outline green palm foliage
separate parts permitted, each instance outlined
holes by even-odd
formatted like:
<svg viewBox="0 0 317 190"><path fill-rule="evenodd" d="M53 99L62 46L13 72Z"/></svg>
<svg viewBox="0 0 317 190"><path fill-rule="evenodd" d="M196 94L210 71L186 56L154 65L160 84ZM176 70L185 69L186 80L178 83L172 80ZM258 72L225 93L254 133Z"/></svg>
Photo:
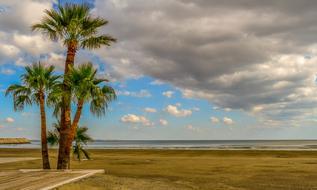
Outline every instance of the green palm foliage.
<svg viewBox="0 0 317 190"><path fill-rule="evenodd" d="M109 103L113 100L117 98L114 90L111 86L103 85L103 83L109 81L105 79L101 79L97 78L97 69L94 69L92 63L86 63L88 64L83 64L77 67L71 68L69 74L67 74L64 80L66 85L71 89L72 95L72 99L77 103L77 107L74 118L71 124L70 131L66 144L67 147L70 147L75 135L76 130L81 116L83 107L85 103L89 103L91 113L98 116L104 115Z"/></svg>
<svg viewBox="0 0 317 190"><path fill-rule="evenodd" d="M89 6L85 4L67 4L63 6L59 5L56 9L45 10L45 15L40 23L38 23L32 26L32 31L39 31L54 41L62 41L67 48L64 72L65 75L69 73L69 69L73 67L76 53L79 48L95 49L104 45L109 46L117 40L109 35L99 34L98 31L101 27L106 25L109 22L103 18L91 16ZM57 165L57 169L66 169L71 147L67 147L67 140L71 134L70 133L69 129L71 125L71 90L64 85L63 91L67 92L63 96L62 100L59 104L60 110L61 125L62 135L60 139L58 160Z"/></svg>
<svg viewBox="0 0 317 190"><path fill-rule="evenodd" d="M25 105L30 105L35 104L39 105L40 102L39 99L41 93L47 94L47 95L51 93L53 88L58 84L58 80L61 76L54 75L54 66L45 67L40 63L35 63L30 66L26 66L25 69L26 73L20 76L23 85L16 84L9 86L6 92L6 96L12 93L13 97L13 103L15 111L20 111L24 109Z"/></svg>
<svg viewBox="0 0 317 190"><path fill-rule="evenodd" d="M45 10L46 15L41 22L32 26L32 30L40 31L54 41L61 40L63 41L64 45L68 46L72 43L76 43L76 48L86 48L91 49L98 48L102 45L110 46L112 42L116 42L116 39L108 35L98 35L98 29L108 23L108 21L102 18L98 17L95 18L90 15L90 9L89 5L85 4L67 4L63 6L59 5L57 9Z"/></svg>
<svg viewBox="0 0 317 190"><path fill-rule="evenodd" d="M94 140L87 134L88 128L86 127L78 127L76 131L75 137L73 142L73 154L76 159L80 161L81 161L83 155L86 159L90 159L90 155L88 151L84 149L84 145L87 145L88 142L92 142ZM49 131L47 140L48 142L51 146L58 145L59 141L60 123L61 122L57 123L54 123L53 128L54 126L54 130L53 131Z"/></svg>
<svg viewBox="0 0 317 190"><path fill-rule="evenodd" d="M46 133L46 111L45 113L46 96L51 93L54 88L58 83L59 76L54 75L54 67L52 66L46 67L39 63L38 64L34 64L30 66L25 67L25 73L21 77L22 84L16 84L9 86L6 91L6 95L12 94L13 100L14 110L18 111L23 110L26 105L30 105L34 104L39 105L40 109L41 123L41 133L42 151L43 169L49 169L50 167L48 155L48 151L46 139L47 138Z"/></svg>
<svg viewBox="0 0 317 190"><path fill-rule="evenodd" d="M115 90L111 87L107 85L102 85L102 84L110 81L106 79L97 78L97 69L94 68L92 63L88 62L77 67L71 69L69 74L65 75L65 83L71 90L72 98L73 102L77 104L77 109L79 105L83 106L86 102L90 105L90 109L91 113L99 117L104 115L108 106L110 102L116 99L116 95ZM53 91L49 94L48 99L48 104L54 108L53 114L57 117L60 113L62 106L61 102L62 97L66 94L61 83L55 85Z"/></svg>
<svg viewBox="0 0 317 190"><path fill-rule="evenodd" d="M88 128L86 127L79 127L76 132L74 140L75 144L73 146L73 154L77 159L77 160L81 161L81 158L83 154L86 159L90 159L90 156L88 152L83 147L83 145L87 145L87 143L92 141L92 139L87 133Z"/></svg>
<svg viewBox="0 0 317 190"><path fill-rule="evenodd" d="M105 114L106 109L111 101L115 100L116 98L115 90L111 87L107 85L102 84L109 81L107 79L97 78L97 69L94 68L92 63L88 62L77 67L72 68L68 74L65 79L67 85L71 88L73 101L78 104L83 103L89 103L91 113L97 116L101 116Z"/></svg>
<svg viewBox="0 0 317 190"><path fill-rule="evenodd" d="M58 123L53 123L53 126L54 130L52 130L48 131L47 141L50 146L53 146L58 145L60 137L60 129L61 123L59 120Z"/></svg>

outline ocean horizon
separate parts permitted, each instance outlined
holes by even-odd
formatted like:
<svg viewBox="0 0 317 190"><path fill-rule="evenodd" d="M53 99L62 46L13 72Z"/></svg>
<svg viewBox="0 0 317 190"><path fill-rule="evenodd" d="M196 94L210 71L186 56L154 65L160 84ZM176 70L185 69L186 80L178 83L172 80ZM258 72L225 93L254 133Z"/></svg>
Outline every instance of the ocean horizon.
<svg viewBox="0 0 317 190"><path fill-rule="evenodd" d="M87 144L84 148L91 149L199 149L222 150L230 150L234 149L241 150L248 150L252 149L257 150L317 150L317 140L95 140ZM31 144L4 144L0 145L0 148L40 148L40 140L31 140ZM57 146L54 146L50 148L57 148Z"/></svg>

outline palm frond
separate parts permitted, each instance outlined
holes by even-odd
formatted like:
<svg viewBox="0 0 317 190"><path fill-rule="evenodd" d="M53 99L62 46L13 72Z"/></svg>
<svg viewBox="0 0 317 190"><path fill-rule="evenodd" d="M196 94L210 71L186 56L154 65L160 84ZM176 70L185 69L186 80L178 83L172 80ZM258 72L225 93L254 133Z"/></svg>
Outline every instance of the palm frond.
<svg viewBox="0 0 317 190"><path fill-rule="evenodd" d="M86 127L78 127L76 133L75 138L74 138L76 142L81 142L79 143L87 144L87 143L92 141L93 139L87 134L88 128Z"/></svg>
<svg viewBox="0 0 317 190"><path fill-rule="evenodd" d="M19 96L14 96L13 98L14 110L17 111L22 111L24 109L25 105L32 105L32 101L29 96L25 95L17 95Z"/></svg>
<svg viewBox="0 0 317 190"><path fill-rule="evenodd" d="M59 142L59 134L55 131L49 131L48 133L47 140L48 144L50 144L52 146L57 145Z"/></svg>
<svg viewBox="0 0 317 190"><path fill-rule="evenodd" d="M20 76L22 84L15 84L8 87L5 94L7 95L12 94L13 98L14 109L17 111L23 110L25 105L39 104L39 94L44 92L44 96L50 93L55 87L59 82L60 77L54 74L54 67L52 66L46 67L39 62L25 67L25 73Z"/></svg>
<svg viewBox="0 0 317 190"><path fill-rule="evenodd" d="M91 159L90 154L88 151L82 148L81 150L86 158L86 159L90 160Z"/></svg>
<svg viewBox="0 0 317 190"><path fill-rule="evenodd" d="M99 17L95 18L93 18L89 16L84 19L82 23L82 29L83 29L81 33L82 36L91 36L96 34L98 29L99 28L107 24L108 22L108 21L104 19Z"/></svg>
<svg viewBox="0 0 317 190"><path fill-rule="evenodd" d="M76 158L80 161L81 161L81 149L80 151L81 148L79 144L75 144L73 147L73 155L77 157Z"/></svg>
<svg viewBox="0 0 317 190"><path fill-rule="evenodd" d="M108 35L102 35L100 36L93 36L86 39L81 43L81 47L85 49L85 48L89 49L93 49L100 48L102 44L103 45L109 46L113 43L116 42L116 39Z"/></svg>
<svg viewBox="0 0 317 190"><path fill-rule="evenodd" d="M90 8L88 4L76 4L68 3L63 6L59 5L57 9L52 8L52 9L44 11L45 15L40 23L35 24L31 27L33 31L39 31L49 38L54 41L61 40L67 46L74 42L78 47L96 48L102 45L110 45L110 42L115 42L115 39L110 36L102 35L104 36L96 36L99 28L107 24L109 22L103 18L97 17L92 17L90 13ZM95 42L99 41L98 44Z"/></svg>
<svg viewBox="0 0 317 190"><path fill-rule="evenodd" d="M80 65L81 66L71 68L69 73L66 77L65 80L67 84L71 89L73 94L73 99L78 102L80 100L86 102L90 104L90 112L99 117L105 114L108 104L112 101L116 99L115 90L111 87L106 85L100 86L105 82L110 81L106 79L97 78L97 69L94 68L92 63L88 62L88 63Z"/></svg>

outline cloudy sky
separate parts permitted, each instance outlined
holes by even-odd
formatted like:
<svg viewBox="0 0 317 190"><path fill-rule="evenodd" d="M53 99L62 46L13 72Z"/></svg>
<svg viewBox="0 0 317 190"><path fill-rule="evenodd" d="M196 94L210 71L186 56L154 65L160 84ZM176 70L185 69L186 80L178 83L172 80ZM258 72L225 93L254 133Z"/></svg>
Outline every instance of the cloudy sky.
<svg viewBox="0 0 317 190"><path fill-rule="evenodd" d="M105 117L95 119L86 108L81 124L89 126L91 135L97 139L313 139L317 137L317 92L316 85L317 63L317 1L305 0L176 0L95 0L87 1L92 7L92 14L108 19L110 23L100 31L113 36L119 41L111 47L103 48L93 51L80 50L76 58L76 65L91 60L99 70L100 74L110 79L119 96L111 105ZM0 0L0 136L20 136L37 139L39 135L39 113L37 107L30 107L21 112L13 112L12 97L4 97L4 91L11 83L18 83L24 66L39 60L54 65L61 71L65 57L65 48L60 43L52 42L41 35L30 31L30 26L40 20L45 9L56 7L56 0ZM54 122L54 118L49 117L49 126Z"/></svg>

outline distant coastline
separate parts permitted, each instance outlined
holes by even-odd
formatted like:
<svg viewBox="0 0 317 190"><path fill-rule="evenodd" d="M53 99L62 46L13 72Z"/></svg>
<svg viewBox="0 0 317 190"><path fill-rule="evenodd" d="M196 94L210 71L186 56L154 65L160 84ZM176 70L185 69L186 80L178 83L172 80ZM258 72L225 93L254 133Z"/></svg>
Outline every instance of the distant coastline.
<svg viewBox="0 0 317 190"><path fill-rule="evenodd" d="M0 138L0 144L30 144L31 142L29 139L25 138Z"/></svg>

